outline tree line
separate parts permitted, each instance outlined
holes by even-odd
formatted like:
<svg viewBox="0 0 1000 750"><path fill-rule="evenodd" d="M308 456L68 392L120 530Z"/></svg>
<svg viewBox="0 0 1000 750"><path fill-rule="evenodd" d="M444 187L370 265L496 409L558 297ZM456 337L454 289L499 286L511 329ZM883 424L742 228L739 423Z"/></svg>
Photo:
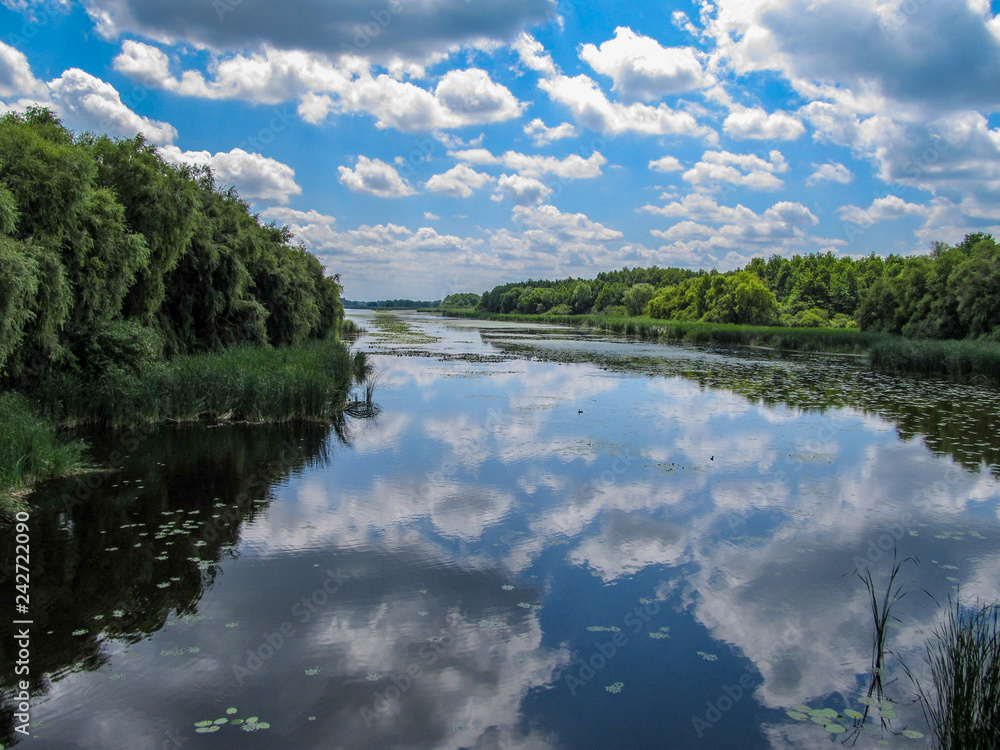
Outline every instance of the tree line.
<svg viewBox="0 0 1000 750"><path fill-rule="evenodd" d="M1000 249L991 234L975 233L954 246L936 242L929 256L871 255L858 259L819 253L786 257L753 258L744 268L724 273L659 267L628 269L598 274L594 279L535 280L497 285L472 302L476 295L466 295L456 307L475 307L483 312L556 315L597 314L608 316L648 316L656 319L736 324L847 328L939 339L988 338L1000 341Z"/></svg>
<svg viewBox="0 0 1000 750"><path fill-rule="evenodd" d="M261 222L235 190L219 187L208 168L169 165L144 138L116 139L90 134L73 135L48 109L32 108L0 117L0 385L7 388L26 387L54 370L73 373L83 379L98 378L112 370L135 370L150 362L182 354L224 350L238 345L277 346L324 338L334 332L343 316L338 277L327 277L319 260L293 239L287 228Z"/></svg>

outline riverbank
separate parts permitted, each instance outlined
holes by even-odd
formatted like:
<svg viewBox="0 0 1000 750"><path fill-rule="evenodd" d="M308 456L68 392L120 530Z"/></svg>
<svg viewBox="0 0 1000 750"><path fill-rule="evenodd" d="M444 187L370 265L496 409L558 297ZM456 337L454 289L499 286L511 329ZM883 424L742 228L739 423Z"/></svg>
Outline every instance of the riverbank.
<svg viewBox="0 0 1000 750"><path fill-rule="evenodd" d="M43 380L29 395L11 392L0 395L0 503L9 507L17 494L29 489L35 483L84 469L85 443L63 440L58 433L65 428L115 429L154 423L208 421L244 421L254 423L279 423L297 421L327 421L349 407L352 385L363 383L371 377L371 365L363 352L352 352L341 341L331 338L290 347L272 348L241 347L221 352L182 356L135 370L117 369L94 381L81 380L69 373L56 373Z"/></svg>
<svg viewBox="0 0 1000 750"><path fill-rule="evenodd" d="M763 347L792 351L866 355L871 369L892 374L945 378L956 382L971 383L1000 387L1000 344L985 341L908 339L892 335L839 328L803 328L768 326L747 326L698 322L657 320L644 317L609 317L598 315L536 315L488 313L474 310L439 310L439 314L454 317L500 321L543 323L587 327L659 342L734 347Z"/></svg>

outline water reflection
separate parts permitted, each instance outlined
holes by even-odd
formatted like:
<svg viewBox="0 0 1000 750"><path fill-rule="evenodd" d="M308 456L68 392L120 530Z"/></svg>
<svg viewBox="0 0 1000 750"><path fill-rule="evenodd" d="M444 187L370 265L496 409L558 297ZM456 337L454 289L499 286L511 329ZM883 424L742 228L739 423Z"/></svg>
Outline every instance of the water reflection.
<svg viewBox="0 0 1000 750"><path fill-rule="evenodd" d="M380 369L379 416L354 425L347 448L320 427L164 429L146 439L86 502L65 507L66 486L48 488L32 521L38 612L34 664L38 747L162 747L168 732L182 732L194 747L510 747L808 747L827 740L822 726L789 718L788 706L854 708L869 675L870 613L855 568L887 571L893 547L922 561L906 570L906 585L943 599L961 583L963 595L1000 598L996 419L998 395L989 391L872 376L847 360L669 349L567 334L525 335L530 328L413 318L428 342L363 339ZM929 595L907 598L889 644L912 664L939 611ZM195 722L225 717L230 707L271 725L248 733L228 722L209 737L194 733ZM924 726L905 684L888 689L901 703L893 728ZM873 746L881 735L864 733L856 746Z"/></svg>

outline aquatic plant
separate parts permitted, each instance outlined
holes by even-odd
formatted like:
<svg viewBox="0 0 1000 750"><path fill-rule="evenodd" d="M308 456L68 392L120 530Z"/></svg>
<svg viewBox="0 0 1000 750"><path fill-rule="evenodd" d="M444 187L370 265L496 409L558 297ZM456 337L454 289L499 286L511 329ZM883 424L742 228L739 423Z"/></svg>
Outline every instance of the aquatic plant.
<svg viewBox="0 0 1000 750"><path fill-rule="evenodd" d="M879 596L870 569L856 573L864 584L868 593L874 626L871 663L872 681L868 691L869 698L874 691L880 701L884 694L883 678L886 653L888 649L887 642L887 629L889 621L900 622L892 613L894 606L909 593L896 580L903 564L907 562L917 562L916 558L908 557L900 561L896 561L890 573L888 583L883 594Z"/></svg>
<svg viewBox="0 0 1000 750"><path fill-rule="evenodd" d="M943 377L954 381L996 386L1000 385L1000 343L981 340L946 340L908 339L897 337L886 337L873 345L869 353L869 360L872 368L883 372Z"/></svg>
<svg viewBox="0 0 1000 750"><path fill-rule="evenodd" d="M34 482L63 475L82 466L84 444L80 441L68 441L61 439L56 428L42 419L24 396L14 393L2 393L0 400L0 452L0 515L8 515L14 506L10 493L31 486Z"/></svg>
<svg viewBox="0 0 1000 750"><path fill-rule="evenodd" d="M960 600L950 601L946 617L926 643L925 660L930 669L932 687L926 688L911 674L924 714L941 750L985 750L1000 747L1000 604L963 606Z"/></svg>

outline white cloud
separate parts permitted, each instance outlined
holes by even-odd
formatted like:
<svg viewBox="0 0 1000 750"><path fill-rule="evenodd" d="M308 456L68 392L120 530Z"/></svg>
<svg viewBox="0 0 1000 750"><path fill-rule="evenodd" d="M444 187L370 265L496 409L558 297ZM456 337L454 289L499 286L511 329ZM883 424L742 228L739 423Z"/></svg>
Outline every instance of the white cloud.
<svg viewBox="0 0 1000 750"><path fill-rule="evenodd" d="M704 185L711 186L726 183L763 191L775 190L783 186L783 181L774 174L788 171L788 166L782 154L776 150L771 150L768 160L754 154L736 154L726 151L706 151L699 162L683 174L683 179L693 185Z"/></svg>
<svg viewBox="0 0 1000 750"><path fill-rule="evenodd" d="M166 160L176 164L188 164L210 167L220 185L234 185L242 197L270 202L287 203L291 196L301 194L301 188L295 181L295 172L291 167L276 160L257 153L250 153L238 148L229 151L212 154L207 151L182 151L175 146L161 147L160 152Z"/></svg>
<svg viewBox="0 0 1000 750"><path fill-rule="evenodd" d="M426 220L440 220L441 217L431 212L424 211L423 215Z"/></svg>
<svg viewBox="0 0 1000 750"><path fill-rule="evenodd" d="M566 179L586 179L602 175L602 167L608 160L599 152L595 151L587 158L574 154L561 158L549 156L528 155L519 152L509 151L498 157L486 149L469 149L449 153L457 159L475 164L486 165L499 165L518 171L522 176L539 177L550 174Z"/></svg>
<svg viewBox="0 0 1000 750"><path fill-rule="evenodd" d="M649 162L648 166L649 170L665 173L680 171L684 169L680 161L674 156L665 156L657 160L653 160Z"/></svg>
<svg viewBox="0 0 1000 750"><path fill-rule="evenodd" d="M623 235L620 231L612 229L591 220L583 213L564 213L551 204L536 207L516 206L512 215L515 222L550 233L558 237L589 242L602 242L622 239Z"/></svg>
<svg viewBox="0 0 1000 750"><path fill-rule="evenodd" d="M444 75L435 90L435 97L462 125L505 121L521 114L521 105L507 88L492 81L485 71L477 69L453 70Z"/></svg>
<svg viewBox="0 0 1000 750"><path fill-rule="evenodd" d="M711 76L705 73L694 49L687 47L663 47L655 39L637 34L627 27L618 27L615 31L615 37L598 47L593 44L584 44L579 56L596 71L613 79L613 90L626 102L647 101L659 99L665 96L706 87L714 82Z"/></svg>
<svg viewBox="0 0 1000 750"><path fill-rule="evenodd" d="M370 159L363 155L359 155L355 170L345 166L337 167L340 174L340 182L354 192L366 193L384 198L395 198L408 196L414 194L413 188L404 180L393 166L379 159Z"/></svg>
<svg viewBox="0 0 1000 750"><path fill-rule="evenodd" d="M545 50L542 44L527 33L521 33L512 46L518 54L522 64L530 69L545 75L557 75L557 69L551 57Z"/></svg>
<svg viewBox="0 0 1000 750"><path fill-rule="evenodd" d="M472 196L474 192L487 184L493 182L494 178L486 173L477 172L466 164L459 164L446 172L432 176L425 184L425 188L433 192L453 197L467 198Z"/></svg>
<svg viewBox="0 0 1000 750"><path fill-rule="evenodd" d="M517 175L509 175L503 174L497 182L497 193L494 197L501 198L505 196L511 198L517 205L536 205L542 203L554 191L540 181L534 178Z"/></svg>
<svg viewBox="0 0 1000 750"><path fill-rule="evenodd" d="M132 137L139 132L152 143L160 145L173 143L177 136L177 130L168 123L154 120L138 115L123 103L117 90L111 85L77 68L72 68L65 71L62 76L48 83L52 101L56 106L60 114L70 126L83 130L89 130L116 136Z"/></svg>
<svg viewBox="0 0 1000 750"><path fill-rule="evenodd" d="M233 99L270 104L297 100L299 117L315 125L332 115L366 113L376 117L376 126L410 132L424 132L505 121L520 116L522 105L505 86L493 82L485 71L476 68L451 70L441 77L433 91L385 74L374 75L363 61L353 59L339 67L320 56L304 52L269 49L253 54L237 54L212 58L208 78L199 71L184 71L179 79L170 72L168 58L161 50L143 43L126 40L114 62L115 69L149 86L161 88L185 96L222 100Z"/></svg>
<svg viewBox="0 0 1000 750"><path fill-rule="evenodd" d="M815 185L821 182L826 181L834 182L846 185L853 181L854 175L845 165L835 162L831 162L823 164L812 164L815 170L807 180L807 185Z"/></svg>
<svg viewBox="0 0 1000 750"><path fill-rule="evenodd" d="M628 105L610 101L594 80L585 75L570 77L558 75L539 81L539 87L548 93L551 98L569 107L578 122L587 128L612 135L634 132L650 135L682 135L702 138L712 141L718 136L712 129L699 124L691 113L674 110L663 103L655 107L639 102Z"/></svg>
<svg viewBox="0 0 1000 750"><path fill-rule="evenodd" d="M854 205L847 205L839 208L836 213L843 221L865 226L884 221L897 219L909 216L927 216L932 209L928 206L908 203L898 196L891 195L876 199L866 210Z"/></svg>
<svg viewBox="0 0 1000 750"><path fill-rule="evenodd" d="M26 56L20 51L15 48L0 42L0 97L22 97L45 96L46 88L44 83L35 78L32 72Z"/></svg>
<svg viewBox="0 0 1000 750"><path fill-rule="evenodd" d="M734 207L719 205L712 196L695 193L661 207L648 205L641 209L655 215L684 219L664 230L654 229L651 234L672 244L660 248L659 252L669 257L671 261L693 268L712 266L727 270L743 266L754 254L809 249L825 246L833 247L845 244L843 240L829 240L812 236L805 230L818 225L819 219L805 206L797 202L779 201L760 214L741 204Z"/></svg>
<svg viewBox="0 0 1000 750"><path fill-rule="evenodd" d="M557 140L578 136L578 130L570 123L564 122L557 126L548 128L540 118L536 118L523 128L523 132L532 139L536 147L541 147L549 144Z"/></svg>
<svg viewBox="0 0 1000 750"><path fill-rule="evenodd" d="M800 119L783 112L768 113L762 108L757 108L742 108L729 114L723 124L723 130L735 140L777 140L788 141L796 139L806 131Z"/></svg>
<svg viewBox="0 0 1000 750"><path fill-rule="evenodd" d="M325 225L331 227L335 225L336 221L335 217L322 214L314 210L304 211L283 207L268 207L261 215L283 224L293 224L301 225L310 224Z"/></svg>

